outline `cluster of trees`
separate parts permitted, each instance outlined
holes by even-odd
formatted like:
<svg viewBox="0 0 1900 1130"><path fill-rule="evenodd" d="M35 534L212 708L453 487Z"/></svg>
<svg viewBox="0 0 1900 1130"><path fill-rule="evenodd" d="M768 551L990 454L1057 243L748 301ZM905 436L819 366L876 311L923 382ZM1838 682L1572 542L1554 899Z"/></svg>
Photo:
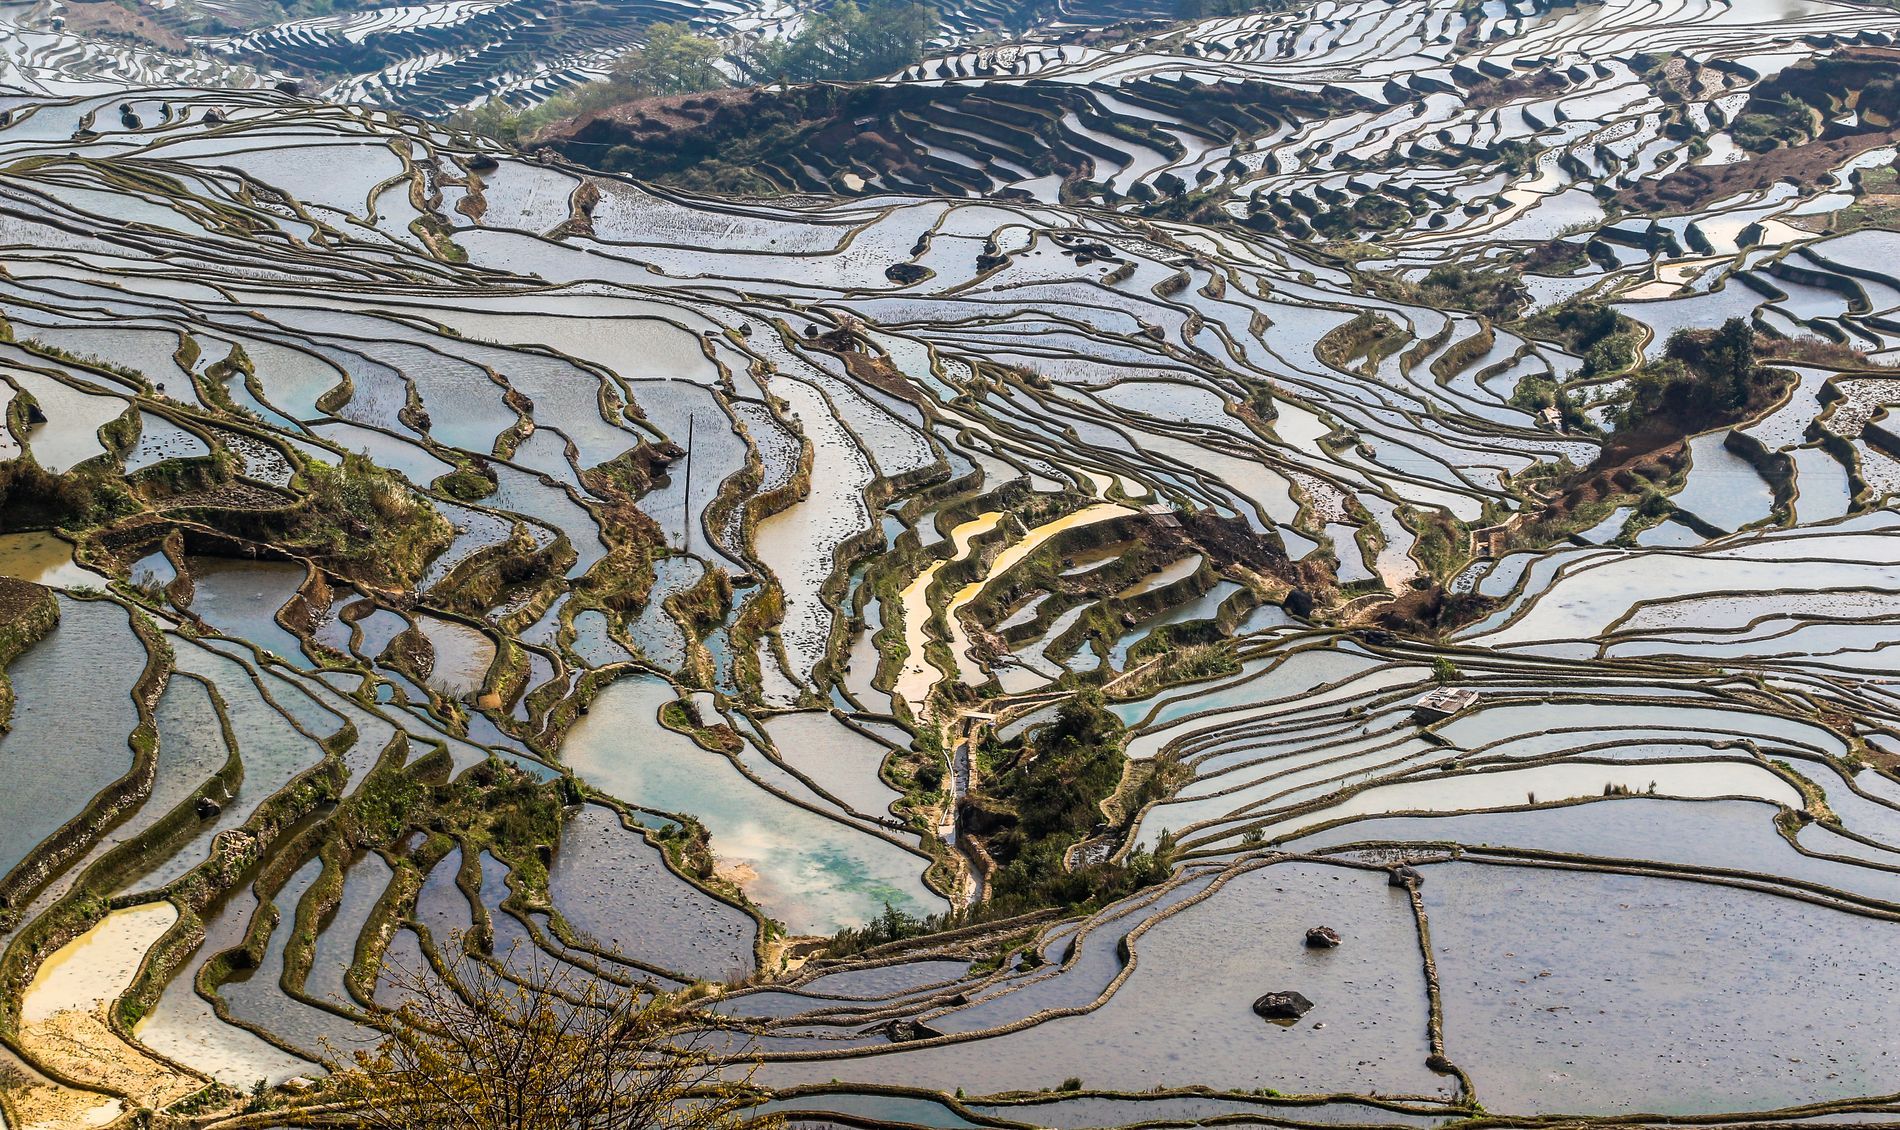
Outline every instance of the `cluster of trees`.
<svg viewBox="0 0 1900 1130"><path fill-rule="evenodd" d="M1090 688L1065 702L1054 719L1027 738L1001 744L989 738L979 756L989 768L979 789L966 799L961 814L964 833L978 841L995 865L988 879L988 898L972 906L920 919L889 906L866 925L838 932L825 950L829 956L849 956L895 941L1052 908L1083 913L1170 877L1174 842L1166 835L1156 849L1139 848L1120 861L1085 862L1070 870L1065 859L1071 846L1104 829L1103 802L1117 790L1125 763L1120 724L1104 704L1099 691ZM1162 773L1151 774L1127 799L1126 811L1135 812L1166 788Z"/></svg>
<svg viewBox="0 0 1900 1130"><path fill-rule="evenodd" d="M1738 316L1714 331L1678 330L1668 339L1663 360L1645 366L1632 377L1630 398L1623 408L1619 426L1621 430L1642 430L1667 420L1686 430L1697 430L1749 409L1766 389L1779 383L1778 373L1757 363L1753 328Z"/></svg>
<svg viewBox="0 0 1900 1130"><path fill-rule="evenodd" d="M1598 302L1568 302L1530 320L1530 327L1537 336L1553 337L1583 360L1576 375L1583 379L1614 375L1634 364L1637 357L1637 335L1634 323L1609 306Z"/></svg>
<svg viewBox="0 0 1900 1130"><path fill-rule="evenodd" d="M1072 871L1064 865L1067 849L1100 829L1105 817L1100 806L1120 785L1124 763L1119 722L1105 707L1098 691L1084 691L1064 704L1053 721L1038 730L1007 766L997 765L981 789L988 812L980 821L992 825L980 835L996 866L990 877L990 905L997 913L1020 913L1046 907L1081 909L1097 906L1168 877L1170 849L1132 852L1124 861L1081 865ZM1138 810L1143 796L1130 799L1129 810ZM995 749L992 759L1007 759L1007 753Z"/></svg>
<svg viewBox="0 0 1900 1130"><path fill-rule="evenodd" d="M1407 282L1394 276L1381 275L1378 280L1385 291L1402 300L1436 309L1455 309L1484 314L1496 321L1505 321L1515 316L1526 297L1519 272L1506 268L1479 268L1460 263L1437 265L1416 281Z"/></svg>
<svg viewBox="0 0 1900 1130"><path fill-rule="evenodd" d="M1005 743L987 737L978 755L986 770L981 785L965 799L959 813L964 835L980 843L994 865L988 879L988 897L972 906L921 918L886 905L882 914L859 927L842 930L832 938L825 952L832 957L850 956L892 942L1048 909L1085 913L1148 886L1165 881L1172 874L1173 838L1165 833L1154 849L1138 848L1124 858L1067 865L1068 849L1107 827L1102 804L1118 790L1126 763L1121 726L1096 689L1085 689L1063 704L1054 719L1028 736ZM1125 799L1122 810L1133 814L1167 790L1170 780L1164 767L1147 776ZM1195 661L1232 666L1230 647L1189 647Z"/></svg>
<svg viewBox="0 0 1900 1130"><path fill-rule="evenodd" d="M1785 93L1777 100L1762 106L1759 99L1752 101L1731 127L1731 134L1740 147L1760 154L1782 146L1800 145L1808 138L1814 125L1815 111L1791 93Z"/></svg>
<svg viewBox="0 0 1900 1130"><path fill-rule="evenodd" d="M110 471L99 472L90 467L61 475L50 472L28 458L17 457L0 464L0 530L38 529L53 526L81 527L96 524L137 511L139 505L124 488L122 477Z"/></svg>
<svg viewBox="0 0 1900 1130"><path fill-rule="evenodd" d="M649 27L645 46L625 52L616 60L610 81L643 95L656 96L697 92L725 86L728 78L718 65L724 51L719 42L693 32L686 24L662 22Z"/></svg>
<svg viewBox="0 0 1900 1130"><path fill-rule="evenodd" d="M1557 340L1583 360L1574 377L1585 380L1628 374L1628 395L1614 417L1619 432L1626 434L1667 431L1683 435L1739 418L1762 405L1784 383L1786 372L1759 363L1754 329L1742 318L1730 318L1718 329L1683 329L1670 335L1662 359L1641 364L1634 323L1607 305L1588 301L1567 303L1533 316L1524 323L1533 336ZM1571 416L1575 406L1552 381L1533 377L1521 383L1512 401L1529 410L1555 404Z"/></svg>
<svg viewBox="0 0 1900 1130"><path fill-rule="evenodd" d="M761 82L859 81L880 77L918 62L938 23L934 10L914 0L840 0L810 15L800 29L788 39L758 39L733 52L729 66L720 65L728 53L720 43L695 33L683 24L658 23L649 28L646 44L619 57L607 82L623 96L643 97L693 93L728 86L736 75Z"/></svg>
<svg viewBox="0 0 1900 1130"><path fill-rule="evenodd" d="M936 16L930 8L910 0L843 0L816 14L790 39L761 42L745 53L741 63L749 74L762 81L809 82L828 80L849 81L867 80L900 70L920 60L925 44L937 28Z"/></svg>

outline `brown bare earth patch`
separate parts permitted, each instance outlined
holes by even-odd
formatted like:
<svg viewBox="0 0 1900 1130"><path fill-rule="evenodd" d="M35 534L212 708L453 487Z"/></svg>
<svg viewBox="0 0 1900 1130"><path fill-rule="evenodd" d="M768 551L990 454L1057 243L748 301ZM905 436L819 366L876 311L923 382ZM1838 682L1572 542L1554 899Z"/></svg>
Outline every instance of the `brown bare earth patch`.
<svg viewBox="0 0 1900 1130"><path fill-rule="evenodd" d="M706 124L711 111L728 108L745 109L759 100L760 94L756 88L734 88L697 93L643 98L585 112L579 116L551 122L530 139L529 145L539 141L558 140L578 132L590 122L607 121L630 127L639 133L664 133L689 129Z"/></svg>
<svg viewBox="0 0 1900 1130"><path fill-rule="evenodd" d="M0 577L0 625L11 625L39 609L47 598L47 590L41 586L11 577Z"/></svg>
<svg viewBox="0 0 1900 1130"><path fill-rule="evenodd" d="M1806 108L1815 124L1802 128L1772 127L1765 137L1780 140L1780 147L1748 146L1762 151L1734 163L1680 168L1662 177L1644 181L1620 193L1617 200L1627 209L1643 212L1684 212L1721 198L1783 182L1812 187L1854 155L1900 140L1900 89L1894 78L1900 71L1900 49L1855 46L1788 68L1754 88L1739 120L1775 116L1786 103ZM1843 129L1838 122L1821 130L1820 122L1852 109L1858 122Z"/></svg>
<svg viewBox="0 0 1900 1130"><path fill-rule="evenodd" d="M852 351L840 354L849 373L855 378L869 383L887 393L914 403L920 400L921 395L908 377L882 356Z"/></svg>
<svg viewBox="0 0 1900 1130"><path fill-rule="evenodd" d="M80 34L127 40L181 55L189 53L188 44L177 32L142 13L108 0L94 0L94 2L69 2L63 13L68 31Z"/></svg>
<svg viewBox="0 0 1900 1130"><path fill-rule="evenodd" d="M1876 745L1868 743L1863 748L1860 754L1862 760L1877 768L1891 773L1900 771L1900 753L1890 752ZM1824 715L1822 720L1832 728L1842 732L1849 732L1854 723L1852 717Z"/></svg>
<svg viewBox="0 0 1900 1130"><path fill-rule="evenodd" d="M1567 88L1570 84L1560 71L1546 69L1537 73L1535 77L1516 75L1500 79L1490 79L1470 85L1464 91L1467 105L1476 108L1492 108L1529 97L1544 95Z"/></svg>
<svg viewBox="0 0 1900 1130"><path fill-rule="evenodd" d="M124 1112L123 1100L104 1094L65 1086L11 1063L0 1056L0 1088L5 1090L25 1130L86 1130L108 1124Z"/></svg>
<svg viewBox="0 0 1900 1130"><path fill-rule="evenodd" d="M82 1079L111 1093L125 1095L142 1107L161 1108L202 1089L206 1083L137 1051L114 1033L99 1009L73 1009L39 1021L22 1023L18 1035L21 1045L40 1062L70 1078ZM41 1093L47 1104L42 1121L56 1125L78 1113L70 1107L84 1108L101 1101L97 1095L78 1098L76 1093L64 1088L47 1088Z"/></svg>
<svg viewBox="0 0 1900 1130"><path fill-rule="evenodd" d="M1687 447L1681 436L1673 433L1643 433L1615 437L1596 463L1585 469L1547 504L1544 514L1545 518L1561 520L1592 503L1637 493L1646 485L1665 481L1681 472L1687 461Z"/></svg>
<svg viewBox="0 0 1900 1130"><path fill-rule="evenodd" d="M1784 180L1802 186L1821 185L1825 177L1855 155L1880 146L1900 142L1900 129L1868 131L1841 138L1774 150L1732 163L1679 169L1659 179L1645 180L1619 193L1617 200L1624 209L1645 213L1678 213L1692 211L1707 203L1749 191L1760 191Z"/></svg>
<svg viewBox="0 0 1900 1130"><path fill-rule="evenodd" d="M206 507L246 510L276 510L292 504L297 500L287 494L254 484L242 482L231 482L203 490L182 492L163 500L161 508L171 510Z"/></svg>
<svg viewBox="0 0 1900 1130"><path fill-rule="evenodd" d="M1804 336L1790 339L1774 338L1758 335L1756 346L1758 357L1765 362L1779 361L1823 366L1838 369L1893 368L1897 363L1870 357L1864 350L1816 336Z"/></svg>

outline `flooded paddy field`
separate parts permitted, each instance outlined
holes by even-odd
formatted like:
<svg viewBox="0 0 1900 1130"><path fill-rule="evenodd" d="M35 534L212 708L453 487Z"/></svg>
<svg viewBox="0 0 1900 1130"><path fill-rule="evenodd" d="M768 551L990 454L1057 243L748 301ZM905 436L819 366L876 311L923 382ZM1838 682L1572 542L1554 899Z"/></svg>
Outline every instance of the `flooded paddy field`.
<svg viewBox="0 0 1900 1130"><path fill-rule="evenodd" d="M1758 92L1825 87L1833 63L1892 60L1893 11L1837 1L1291 5L1123 39L962 50L984 12L944 12L950 47L878 89L949 92L901 121L944 180L811 161L781 169L797 197L713 199L507 152L415 117L250 88L43 31L4 55L0 148L0 663L0 1120L24 1130L237 1107L255 1083L318 1078L390 1023L403 967L506 957L693 1006L765 1113L807 1124L926 1127L1543 1124L1552 1119L1882 1123L1900 1089L1900 696L1899 234L1865 220L1896 159L1878 84L1830 94L1824 169L1750 179ZM1634 453L1627 420L1651 365L1737 318L1773 392ZM503 36L528 14L489 3L337 13L207 46L251 62L436 18ZM493 82L563 86L617 41L602 30L568 57ZM1009 154L1042 128L1067 173ZM1270 1021L1277 993L1312 1005ZM1470 300L1492 271L1511 293Z"/></svg>

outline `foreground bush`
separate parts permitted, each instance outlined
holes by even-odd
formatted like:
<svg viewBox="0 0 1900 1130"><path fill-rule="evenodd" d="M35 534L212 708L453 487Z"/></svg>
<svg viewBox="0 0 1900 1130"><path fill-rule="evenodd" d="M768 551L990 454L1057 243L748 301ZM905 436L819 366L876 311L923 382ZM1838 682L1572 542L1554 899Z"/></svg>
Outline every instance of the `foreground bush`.
<svg viewBox="0 0 1900 1130"><path fill-rule="evenodd" d="M740 1113L753 1099L741 1084L724 1081L732 1069L699 1052L691 1024L705 1020L532 954L490 959L467 956L457 945L443 969L389 967L384 983L405 1002L395 1014L391 1033L376 1050L356 1053L354 1069L336 1075L324 1100L353 1107L358 1125L385 1130L722 1130L740 1124Z"/></svg>

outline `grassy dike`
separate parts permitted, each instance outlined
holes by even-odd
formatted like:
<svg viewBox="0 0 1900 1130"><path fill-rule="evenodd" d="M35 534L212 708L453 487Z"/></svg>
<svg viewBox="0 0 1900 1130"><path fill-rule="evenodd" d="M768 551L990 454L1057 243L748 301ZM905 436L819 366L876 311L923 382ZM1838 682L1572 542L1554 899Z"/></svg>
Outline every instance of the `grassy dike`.
<svg viewBox="0 0 1900 1130"><path fill-rule="evenodd" d="M0 734L9 728L14 700L14 693L4 668L31 646L51 632L59 621L59 605L51 589L9 577L0 577Z"/></svg>

